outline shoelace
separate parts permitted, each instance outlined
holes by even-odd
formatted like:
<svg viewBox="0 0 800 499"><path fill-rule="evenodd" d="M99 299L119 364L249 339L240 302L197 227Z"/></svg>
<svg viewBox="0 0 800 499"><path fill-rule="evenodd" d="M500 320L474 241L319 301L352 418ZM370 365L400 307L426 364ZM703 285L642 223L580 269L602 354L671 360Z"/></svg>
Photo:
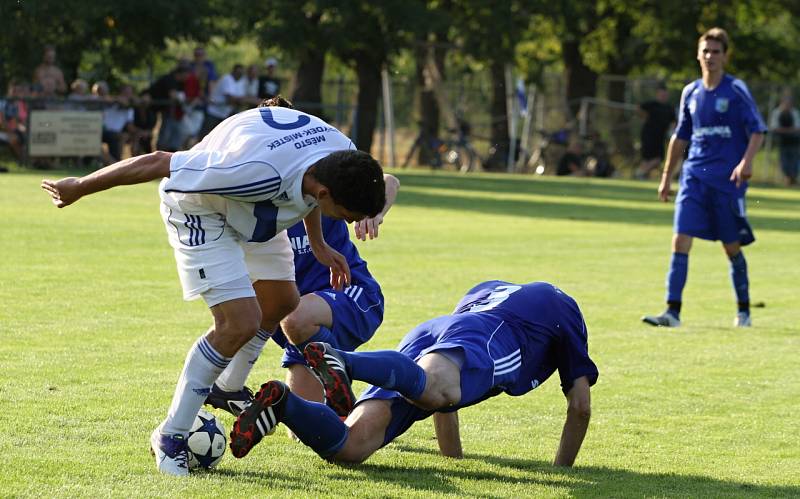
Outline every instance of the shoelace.
<svg viewBox="0 0 800 499"><path fill-rule="evenodd" d="M185 451L180 452L175 456L175 460L179 468L183 468L188 469L188 450L183 450Z"/></svg>

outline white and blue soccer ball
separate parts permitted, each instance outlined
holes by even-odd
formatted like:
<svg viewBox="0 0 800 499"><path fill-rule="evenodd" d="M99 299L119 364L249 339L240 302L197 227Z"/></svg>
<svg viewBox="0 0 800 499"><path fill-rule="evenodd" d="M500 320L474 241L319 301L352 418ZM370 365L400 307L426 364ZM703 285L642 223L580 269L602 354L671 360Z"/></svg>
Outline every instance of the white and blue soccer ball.
<svg viewBox="0 0 800 499"><path fill-rule="evenodd" d="M208 411L201 409L195 419L189 434L188 440L189 468L194 469L200 468L207 469L215 467L223 458L227 444L227 439L225 429L221 421Z"/></svg>

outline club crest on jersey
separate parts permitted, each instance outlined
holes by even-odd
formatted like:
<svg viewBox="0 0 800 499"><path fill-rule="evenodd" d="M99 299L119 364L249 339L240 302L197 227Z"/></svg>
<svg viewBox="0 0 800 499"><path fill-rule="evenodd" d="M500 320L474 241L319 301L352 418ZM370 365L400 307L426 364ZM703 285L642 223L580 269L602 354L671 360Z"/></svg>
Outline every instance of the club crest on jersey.
<svg viewBox="0 0 800 499"><path fill-rule="evenodd" d="M722 97L715 99L715 110L720 113L723 113L727 111L729 107L729 99L727 98L720 98Z"/></svg>

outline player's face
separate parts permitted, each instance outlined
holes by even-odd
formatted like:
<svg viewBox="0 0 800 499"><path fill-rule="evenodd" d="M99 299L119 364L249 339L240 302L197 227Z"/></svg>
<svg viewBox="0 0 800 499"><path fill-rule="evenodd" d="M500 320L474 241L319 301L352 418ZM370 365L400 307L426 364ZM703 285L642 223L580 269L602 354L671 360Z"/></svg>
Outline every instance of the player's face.
<svg viewBox="0 0 800 499"><path fill-rule="evenodd" d="M723 51L723 47L722 43L715 40L705 40L699 43L697 58L704 73L716 73L722 71L727 60L727 54Z"/></svg>
<svg viewBox="0 0 800 499"><path fill-rule="evenodd" d="M367 217L363 214L350 210L340 205L336 204L330 196L326 196L318 198L318 204L322 214L330 218L339 220L343 220L349 223L357 222Z"/></svg>

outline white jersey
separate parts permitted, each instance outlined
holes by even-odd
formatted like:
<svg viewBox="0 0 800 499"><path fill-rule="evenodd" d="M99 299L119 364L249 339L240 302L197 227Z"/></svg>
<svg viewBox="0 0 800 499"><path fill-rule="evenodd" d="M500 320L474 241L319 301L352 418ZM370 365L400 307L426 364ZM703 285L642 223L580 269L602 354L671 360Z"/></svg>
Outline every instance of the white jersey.
<svg viewBox="0 0 800 499"><path fill-rule="evenodd" d="M161 183L161 191L181 205L203 208L225 216L227 223L243 236L246 241L263 242L296 223L308 214L316 205L315 198L302 195L302 180L307 169L319 160L338 150L355 149L351 140L339 131L318 118L291 109L278 107L266 107L244 111L225 120L190 150L173 153L170 165L170 176Z"/></svg>

